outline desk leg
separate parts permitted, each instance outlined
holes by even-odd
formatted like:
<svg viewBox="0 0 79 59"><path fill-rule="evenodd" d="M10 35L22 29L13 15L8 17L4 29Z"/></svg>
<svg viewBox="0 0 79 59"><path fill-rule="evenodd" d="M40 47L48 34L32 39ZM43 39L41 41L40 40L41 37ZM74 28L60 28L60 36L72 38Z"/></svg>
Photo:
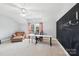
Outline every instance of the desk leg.
<svg viewBox="0 0 79 59"><path fill-rule="evenodd" d="M0 39L0 43L1 45L1 41Z"/></svg>
<svg viewBox="0 0 79 59"><path fill-rule="evenodd" d="M52 37L50 37L50 46L52 46Z"/></svg>

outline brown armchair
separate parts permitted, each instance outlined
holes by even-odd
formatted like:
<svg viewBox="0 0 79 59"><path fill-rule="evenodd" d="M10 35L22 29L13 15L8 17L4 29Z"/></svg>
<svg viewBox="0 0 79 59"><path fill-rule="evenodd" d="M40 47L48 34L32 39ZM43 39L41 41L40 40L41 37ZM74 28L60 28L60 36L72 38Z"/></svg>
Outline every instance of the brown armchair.
<svg viewBox="0 0 79 59"><path fill-rule="evenodd" d="M11 40L11 42L22 42L25 37L26 37L25 32L16 32L12 35Z"/></svg>

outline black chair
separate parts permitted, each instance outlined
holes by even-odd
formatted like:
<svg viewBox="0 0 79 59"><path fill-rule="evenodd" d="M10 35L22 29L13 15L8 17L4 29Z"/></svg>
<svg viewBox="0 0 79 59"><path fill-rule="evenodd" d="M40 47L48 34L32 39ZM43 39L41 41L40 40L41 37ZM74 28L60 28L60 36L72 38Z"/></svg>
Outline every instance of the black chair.
<svg viewBox="0 0 79 59"><path fill-rule="evenodd" d="M43 37L35 37L36 43L37 45L38 41L41 41L39 42L43 41ZM40 35L43 35L43 32L40 32Z"/></svg>

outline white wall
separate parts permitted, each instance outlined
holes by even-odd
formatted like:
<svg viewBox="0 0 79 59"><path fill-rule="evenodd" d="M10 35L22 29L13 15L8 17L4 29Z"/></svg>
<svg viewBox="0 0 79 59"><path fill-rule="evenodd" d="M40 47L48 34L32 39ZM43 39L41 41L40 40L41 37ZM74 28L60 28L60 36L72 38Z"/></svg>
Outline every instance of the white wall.
<svg viewBox="0 0 79 59"><path fill-rule="evenodd" d="M18 14L17 10L7 5L4 4L0 4L0 40L5 40L5 38L9 37L9 36L11 36L13 33L15 33L16 31L22 31L23 27L22 25L25 25L26 21L21 17ZM24 22L25 22L25 23ZM21 26L20 25L21 25ZM22 26L22 27L21 27ZM22 28L22 29L21 28Z"/></svg>
<svg viewBox="0 0 79 59"><path fill-rule="evenodd" d="M11 34L18 30L18 25L15 21L8 17L1 15L0 16L0 40L1 40L7 37L13 35Z"/></svg>

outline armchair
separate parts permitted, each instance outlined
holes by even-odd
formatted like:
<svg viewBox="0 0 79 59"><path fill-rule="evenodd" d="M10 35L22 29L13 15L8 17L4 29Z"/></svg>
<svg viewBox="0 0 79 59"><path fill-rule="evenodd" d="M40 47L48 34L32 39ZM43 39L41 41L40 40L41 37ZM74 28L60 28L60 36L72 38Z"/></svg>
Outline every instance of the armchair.
<svg viewBox="0 0 79 59"><path fill-rule="evenodd" d="M26 37L25 32L16 32L12 35L11 40L11 42L22 42L22 40Z"/></svg>

